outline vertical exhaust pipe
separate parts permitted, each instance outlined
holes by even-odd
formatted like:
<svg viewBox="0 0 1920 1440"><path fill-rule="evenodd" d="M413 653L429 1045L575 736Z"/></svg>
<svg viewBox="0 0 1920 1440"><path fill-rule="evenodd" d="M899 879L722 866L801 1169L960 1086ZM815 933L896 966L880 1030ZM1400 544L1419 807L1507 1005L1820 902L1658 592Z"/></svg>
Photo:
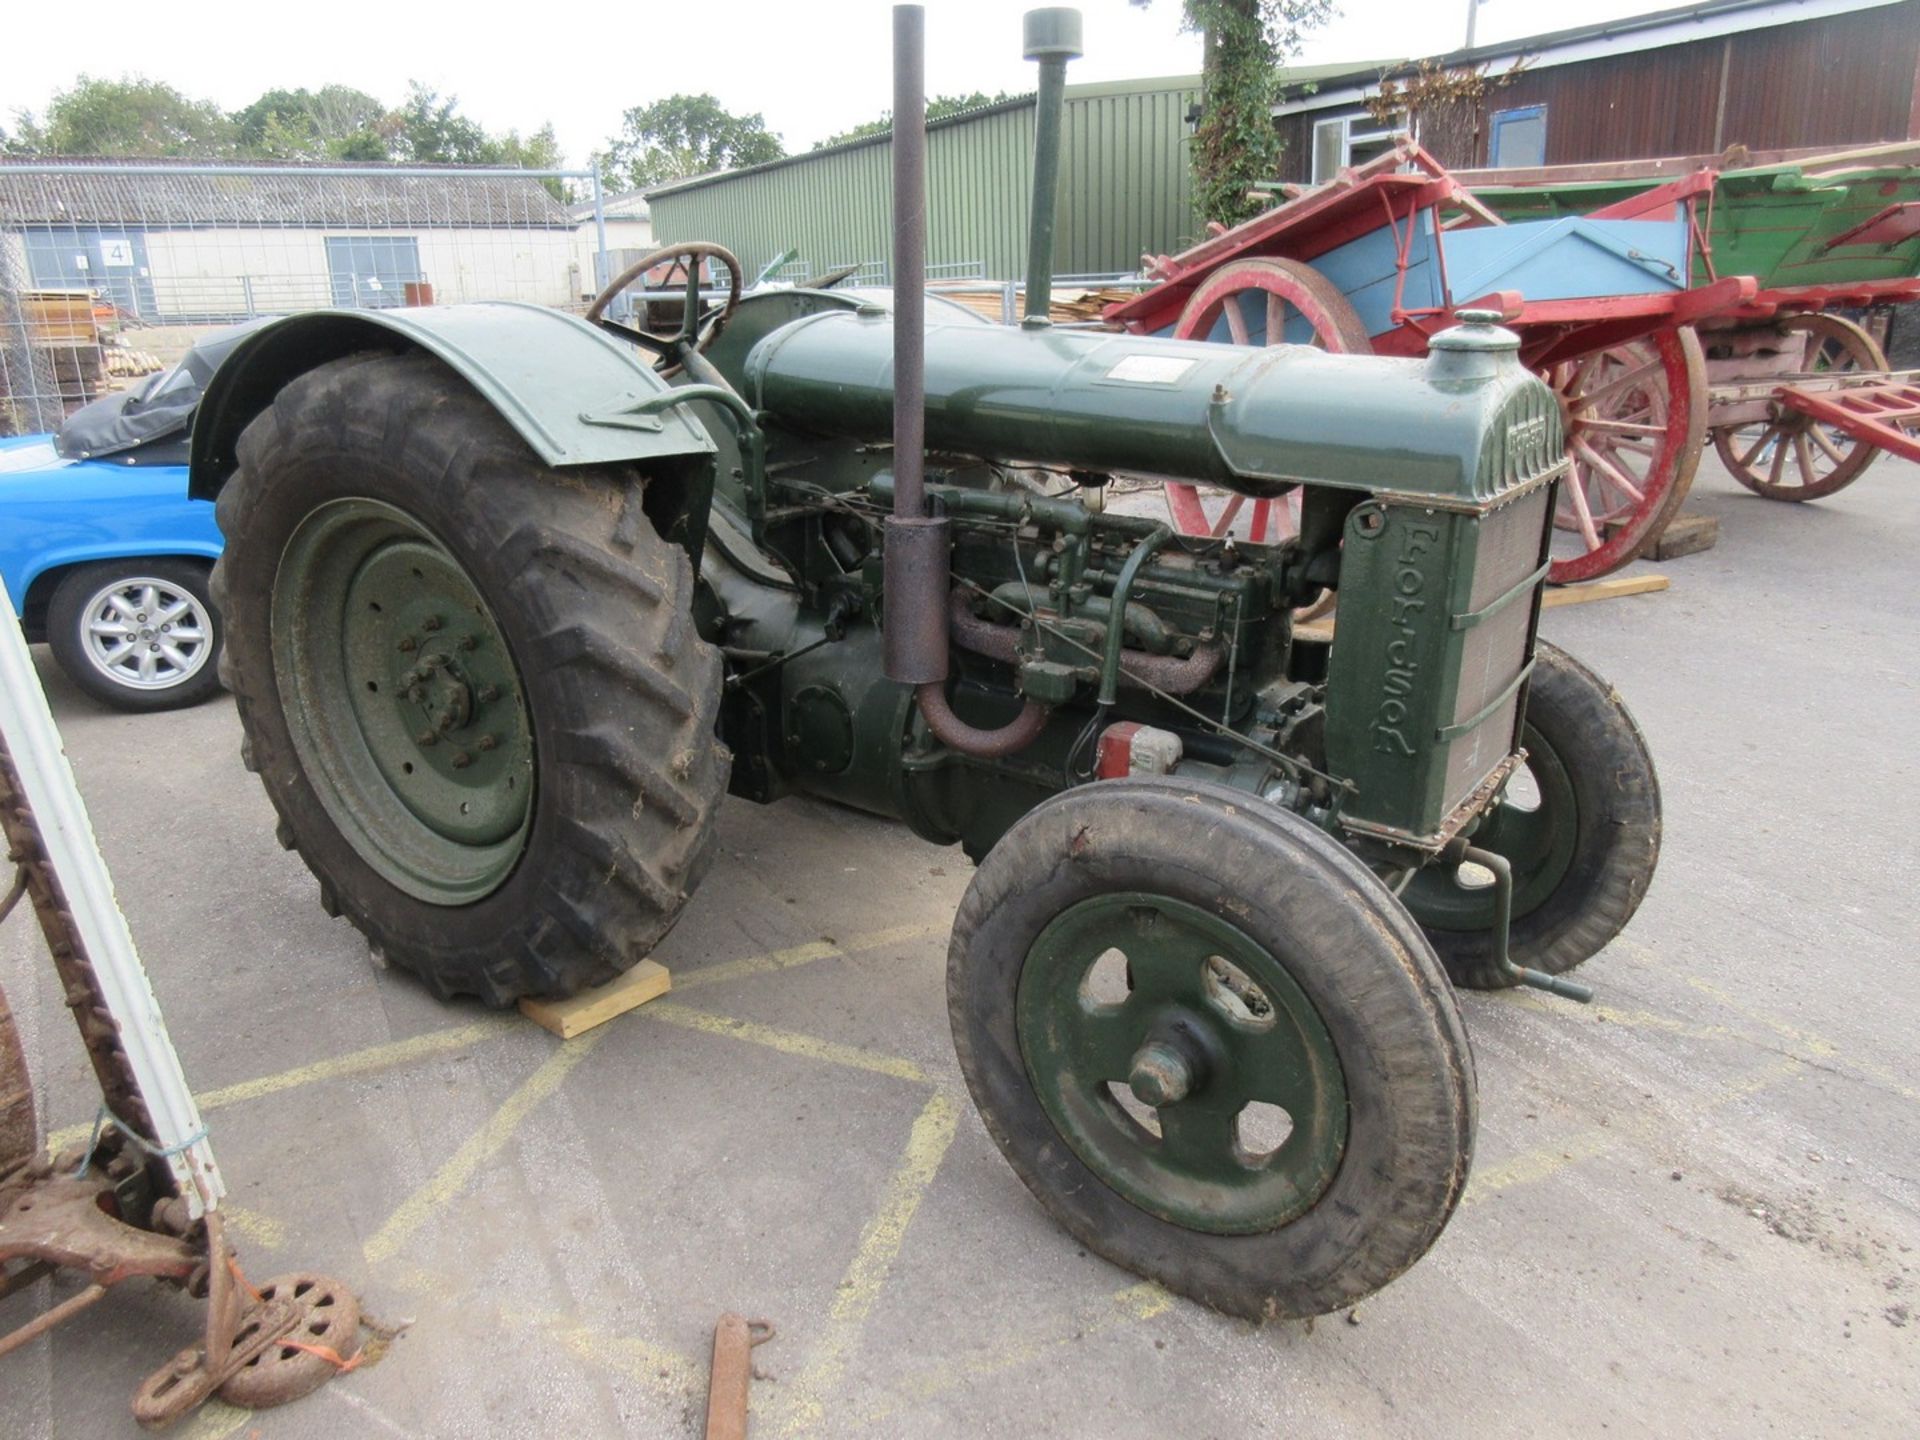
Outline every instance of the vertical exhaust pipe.
<svg viewBox="0 0 1920 1440"><path fill-rule="evenodd" d="M1079 10L1061 7L1028 11L1023 18L1024 58L1039 62L1028 263L1023 324L1030 325L1050 323L1050 303L1066 67L1069 60L1082 56L1082 18Z"/></svg>
<svg viewBox="0 0 1920 1440"><path fill-rule="evenodd" d="M924 43L924 8L914 3L894 6L892 157L893 209L892 278L894 315L894 436L895 515L916 519L924 514L924 300L926 217Z"/></svg>
<svg viewBox="0 0 1920 1440"><path fill-rule="evenodd" d="M894 105L892 125L893 214L892 260L893 298L893 443L894 505L883 536L884 664L887 678L915 686L946 681L949 664L946 607L950 568L949 521L926 515L924 492L924 255L926 208L924 66L924 8L905 3L894 7Z"/></svg>
<svg viewBox="0 0 1920 1440"><path fill-rule="evenodd" d="M957 717L945 695L950 662L946 595L951 583L950 520L925 513L924 467L926 155L923 6L896 5L894 9L894 103L892 127L893 209L894 394L893 433L894 507L883 529L883 666L888 679L914 687L917 705L932 735L951 748L980 756L1007 755L1029 745L1045 727L1049 709L1030 700L1008 725L987 731Z"/></svg>

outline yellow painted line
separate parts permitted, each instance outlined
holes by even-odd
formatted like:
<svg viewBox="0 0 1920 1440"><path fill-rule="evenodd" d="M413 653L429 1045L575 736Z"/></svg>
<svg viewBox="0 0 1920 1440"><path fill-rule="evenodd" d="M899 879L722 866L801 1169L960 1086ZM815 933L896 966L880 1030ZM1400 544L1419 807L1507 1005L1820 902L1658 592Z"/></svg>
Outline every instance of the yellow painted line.
<svg viewBox="0 0 1920 1440"><path fill-rule="evenodd" d="M950 927L934 924L917 924L870 932L845 941L819 941L675 974L674 989L679 991L773 973L832 958L846 958L859 953L920 940L944 933Z"/></svg>
<svg viewBox="0 0 1920 1440"><path fill-rule="evenodd" d="M520 1028L518 1020L504 1015L373 1047L220 1088L195 1096L202 1113L330 1080L375 1073L467 1047L479 1041ZM792 969L823 959L847 957L944 933L944 925L918 924L865 933L842 942L819 941L693 970L673 978L676 992ZM90 1123L56 1130L47 1140L49 1154L85 1143L91 1130Z"/></svg>
<svg viewBox="0 0 1920 1440"><path fill-rule="evenodd" d="M1472 1205L1506 1189L1543 1180L1572 1165L1598 1156L1623 1137L1608 1127L1577 1132L1493 1166L1474 1168L1462 1204Z"/></svg>
<svg viewBox="0 0 1920 1440"><path fill-rule="evenodd" d="M212 1090L195 1098L203 1112L325 1081L374 1073L463 1048L512 1028L518 1023L505 1015L376 1046L279 1073Z"/></svg>
<svg viewBox="0 0 1920 1440"><path fill-rule="evenodd" d="M1657 1136L1663 1127L1657 1118L1636 1113L1617 1124L1574 1132L1491 1167L1476 1167L1461 1203L1470 1206L1512 1188L1545 1180L1565 1169L1601 1155L1618 1145L1642 1142ZM1805 1068L1805 1062L1796 1056L1779 1056L1769 1065L1716 1089L1698 1105L1704 1113L1763 1090Z"/></svg>
<svg viewBox="0 0 1920 1440"><path fill-rule="evenodd" d="M278 1219L248 1208L222 1203L218 1211L225 1219L228 1226L243 1239L270 1249L283 1249L288 1237L287 1226Z"/></svg>
<svg viewBox="0 0 1920 1440"><path fill-rule="evenodd" d="M1550 1015L1572 1023L1611 1024L1630 1029L1659 1031L1696 1039L1739 1038L1737 1032L1727 1026L1698 1024L1670 1015L1644 1010L1629 1010L1598 1003L1573 1007L1563 1000L1549 999L1530 993L1518 993L1506 998L1515 1007Z"/></svg>
<svg viewBox="0 0 1920 1440"><path fill-rule="evenodd" d="M555 1091L576 1066L588 1056L609 1032L604 1026L557 1047L538 1068L423 1186L410 1195L363 1247L368 1265L378 1265L392 1258L433 1214L463 1193L485 1165L505 1147L526 1117Z"/></svg>
<svg viewBox="0 0 1920 1440"><path fill-rule="evenodd" d="M216 1398L210 1398L172 1434L179 1440L222 1440L256 1418L252 1410L233 1406Z"/></svg>
<svg viewBox="0 0 1920 1440"><path fill-rule="evenodd" d="M704 1365L676 1351L632 1337L613 1335L569 1318L554 1315L528 1316L502 1315L503 1320L529 1319L574 1357L629 1380L657 1394L675 1399L704 1392L707 1377Z"/></svg>
<svg viewBox="0 0 1920 1440"><path fill-rule="evenodd" d="M1816 1033L1805 1031L1777 1017L1751 1007L1729 993L1701 978L1686 977L1691 986L1736 1013L1807 1049L1821 1059L1837 1058L1841 1067L1854 1069L1909 1101L1920 1103L1920 1090L1909 1084L1900 1076L1870 1058Z"/></svg>
<svg viewBox="0 0 1920 1440"><path fill-rule="evenodd" d="M977 1354L955 1361L937 1358L928 1369L889 1381L890 1396L851 1419L853 1425L871 1425L890 1417L906 1406L923 1404L943 1394L1039 1360L1078 1341L1128 1328L1162 1315L1174 1305L1175 1297L1155 1282L1147 1281L1125 1288L1054 1322L1042 1332L1006 1340Z"/></svg>
<svg viewBox="0 0 1920 1440"><path fill-rule="evenodd" d="M196 1103L203 1114L228 1106L329 1080L367 1075L464 1048L516 1026L518 1022L503 1016L378 1045L289 1070L215 1089L196 1096ZM55 1131L48 1139L48 1150L53 1153L70 1146L83 1145L91 1132L91 1123Z"/></svg>
<svg viewBox="0 0 1920 1440"><path fill-rule="evenodd" d="M503 1015L372 1047L216 1089L195 1096L202 1113L327 1081L371 1074L465 1048L483 1040L521 1028L515 1017ZM847 957L944 933L944 925L921 924L896 927L862 934L843 942L821 941L747 957L674 976L676 992L782 971L826 959ZM84 1144L91 1132L91 1123L62 1128L48 1136L48 1153Z"/></svg>
<svg viewBox="0 0 1920 1440"><path fill-rule="evenodd" d="M880 1208L866 1227L855 1255L836 1292L822 1340L790 1392L783 1433L794 1434L819 1422L825 1414L826 1397L837 1387L860 1330L888 1280L912 1220L954 1138L959 1109L946 1093L935 1091L916 1118L903 1157L890 1178Z"/></svg>
<svg viewBox="0 0 1920 1440"><path fill-rule="evenodd" d="M1748 1006L1721 988L1699 977L1687 976L1686 981L1692 988L1708 996L1726 1008L1788 1040L1803 1046L1822 1058L1839 1054L1839 1046L1822 1037L1800 1029L1778 1018Z"/></svg>
<svg viewBox="0 0 1920 1440"><path fill-rule="evenodd" d="M634 1013L669 1024L710 1034L741 1040L804 1058L873 1072L916 1083L933 1084L935 1078L911 1060L815 1037L683 1006L659 999L646 1005Z"/></svg>

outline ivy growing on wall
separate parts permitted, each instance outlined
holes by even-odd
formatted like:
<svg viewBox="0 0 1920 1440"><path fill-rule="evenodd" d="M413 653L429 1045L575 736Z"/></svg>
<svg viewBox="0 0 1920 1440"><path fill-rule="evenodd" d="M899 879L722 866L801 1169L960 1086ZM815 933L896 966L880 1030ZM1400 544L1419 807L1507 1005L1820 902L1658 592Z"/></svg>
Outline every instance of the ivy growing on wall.
<svg viewBox="0 0 1920 1440"><path fill-rule="evenodd" d="M1194 204L1198 218L1231 226L1261 211L1264 203L1249 197L1250 186L1275 176L1281 147L1271 116L1278 90L1278 64L1297 53L1305 34L1333 17L1336 0L1183 0L1184 26L1206 37L1201 115L1193 137Z"/></svg>

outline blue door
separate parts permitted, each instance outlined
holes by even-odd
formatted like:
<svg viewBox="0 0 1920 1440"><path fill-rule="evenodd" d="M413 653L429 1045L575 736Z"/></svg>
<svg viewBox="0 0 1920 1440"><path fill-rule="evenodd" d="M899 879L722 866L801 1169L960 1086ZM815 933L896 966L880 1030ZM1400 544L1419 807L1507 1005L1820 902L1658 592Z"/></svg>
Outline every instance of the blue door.
<svg viewBox="0 0 1920 1440"><path fill-rule="evenodd" d="M154 292L150 276L145 235L137 230L112 230L88 227L54 227L27 231L26 238L29 273L35 288L84 289L111 303L127 318L157 319Z"/></svg>

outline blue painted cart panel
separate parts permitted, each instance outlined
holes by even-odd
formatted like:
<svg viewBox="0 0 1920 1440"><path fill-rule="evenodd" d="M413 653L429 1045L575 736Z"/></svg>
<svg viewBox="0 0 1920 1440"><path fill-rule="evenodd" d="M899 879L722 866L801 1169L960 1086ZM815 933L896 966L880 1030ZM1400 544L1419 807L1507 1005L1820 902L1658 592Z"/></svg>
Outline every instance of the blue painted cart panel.
<svg viewBox="0 0 1920 1440"><path fill-rule="evenodd" d="M1517 291L1530 303L1664 293L1686 289L1688 234L1684 217L1668 221L1615 221L1574 217L1435 231L1433 210L1418 211L1399 302L1408 311L1437 310L1497 291ZM1370 336L1396 329L1393 317L1399 274L1399 241L1385 225L1315 258L1310 264L1346 295ZM1247 292L1238 297L1251 345L1266 345L1266 305L1259 293ZM1305 318L1288 308L1285 342L1309 344L1313 336ZM1224 314L1207 338L1221 343L1231 338Z"/></svg>

